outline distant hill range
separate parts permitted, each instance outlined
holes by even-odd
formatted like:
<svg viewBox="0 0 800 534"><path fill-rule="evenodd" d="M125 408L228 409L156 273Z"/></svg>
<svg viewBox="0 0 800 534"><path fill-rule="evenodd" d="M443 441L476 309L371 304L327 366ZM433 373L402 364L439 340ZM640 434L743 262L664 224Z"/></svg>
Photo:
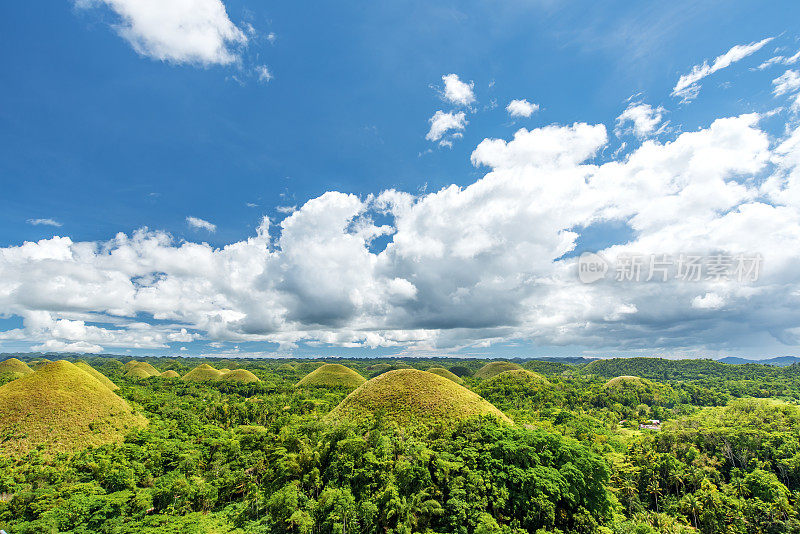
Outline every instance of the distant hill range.
<svg viewBox="0 0 800 534"><path fill-rule="evenodd" d="M780 357L776 357L768 359L756 360L737 357L727 357L716 360L722 363L731 364L758 364L776 366L780 367L789 366L800 362L800 358L791 356L784 356Z"/></svg>
<svg viewBox="0 0 800 534"><path fill-rule="evenodd" d="M671 360L651 357L635 357L633 358L614 358L595 361L578 368L578 372L582 374L611 378L622 376L634 376L658 381L677 380L705 380L712 378L728 379L735 377L756 380L797 375L800 366L779 365L762 365L766 361L761 361L756 365L739 366L708 359Z"/></svg>

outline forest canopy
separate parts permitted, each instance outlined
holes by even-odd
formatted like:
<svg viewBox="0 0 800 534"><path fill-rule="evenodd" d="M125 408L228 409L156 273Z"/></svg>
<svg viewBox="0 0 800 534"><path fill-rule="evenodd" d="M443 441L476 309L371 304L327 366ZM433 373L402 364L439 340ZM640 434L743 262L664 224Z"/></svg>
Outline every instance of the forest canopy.
<svg viewBox="0 0 800 534"><path fill-rule="evenodd" d="M58 449L45 440L19 455L0 457L0 527L10 534L51 532L364 533L601 533L662 532L745 533L800 532L800 418L798 368L724 364L707 360L674 361L645 358L569 362L517 359L487 368L483 359L334 360L338 367L324 368L320 362L264 360L216 360L156 358L88 357L75 355L73 376L91 381L99 398L119 397L145 425L130 426L118 440ZM314 387L297 387L320 369L340 376L373 377L353 391L357 383L316 380ZM0 393L22 379L46 394L48 386L35 372L5 376ZM8 365L21 370L50 355L20 354ZM371 417L330 417L370 405ZM483 403L493 409L474 411L461 403ZM221 376L251 376L258 380L225 380ZM448 400L440 413L430 404Z"/></svg>

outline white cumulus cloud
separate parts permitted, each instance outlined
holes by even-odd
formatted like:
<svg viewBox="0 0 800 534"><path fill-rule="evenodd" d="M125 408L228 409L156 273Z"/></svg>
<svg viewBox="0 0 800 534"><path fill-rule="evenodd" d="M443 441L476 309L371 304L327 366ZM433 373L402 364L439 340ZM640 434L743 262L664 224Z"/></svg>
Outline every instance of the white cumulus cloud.
<svg viewBox="0 0 800 534"><path fill-rule="evenodd" d="M528 101L525 99L515 99L510 101L506 108L507 111L511 117L529 117L539 109L539 105Z"/></svg>
<svg viewBox="0 0 800 534"><path fill-rule="evenodd" d="M451 142L446 137L449 132L454 132L456 136L462 135L457 131L464 130L466 124L467 124L465 112L450 112L446 113L439 109L429 120L430 128L425 138L433 142L438 142L442 145L446 145Z"/></svg>
<svg viewBox="0 0 800 534"><path fill-rule="evenodd" d="M225 65L235 62L239 56L238 48L248 43L244 32L232 22L228 16L225 5L219 0L76 0L76 5L82 9L104 4L119 16L119 23L114 26L119 35L127 41L139 54L158 60L179 63L193 63L203 65Z"/></svg>
<svg viewBox="0 0 800 534"><path fill-rule="evenodd" d="M460 80L458 75L452 73L441 77L444 83L443 97L448 101L454 104L462 106L468 106L476 101L473 89L474 85L472 81L468 84Z"/></svg>
<svg viewBox="0 0 800 534"><path fill-rule="evenodd" d="M615 132L618 136L627 133L632 133L641 138L644 138L657 131L659 126L662 122L665 111L662 107L654 108L648 104L633 102L616 119L616 128Z"/></svg>

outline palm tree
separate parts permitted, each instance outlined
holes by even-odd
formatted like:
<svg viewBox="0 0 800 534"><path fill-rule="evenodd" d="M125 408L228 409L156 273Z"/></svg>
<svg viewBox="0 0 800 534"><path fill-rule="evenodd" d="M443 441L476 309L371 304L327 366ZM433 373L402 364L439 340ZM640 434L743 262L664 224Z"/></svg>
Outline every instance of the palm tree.
<svg viewBox="0 0 800 534"><path fill-rule="evenodd" d="M427 488L409 497L402 496L395 492L391 499L387 502L386 509L386 519L395 519L398 533L409 533L417 530L420 525L424 525L430 517L443 514L443 508L439 502L431 498L430 494L431 488Z"/></svg>
<svg viewBox="0 0 800 534"><path fill-rule="evenodd" d="M702 513L702 506L693 493L689 493L683 498L681 502L681 506L682 510L687 510L691 513L692 517L692 524L695 528L699 528L697 518L700 513Z"/></svg>

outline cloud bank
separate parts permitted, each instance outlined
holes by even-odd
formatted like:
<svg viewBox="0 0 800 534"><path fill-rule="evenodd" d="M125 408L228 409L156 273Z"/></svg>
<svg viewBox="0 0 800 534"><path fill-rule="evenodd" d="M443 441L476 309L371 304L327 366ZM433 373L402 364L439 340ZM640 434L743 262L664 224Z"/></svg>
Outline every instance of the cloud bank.
<svg viewBox="0 0 800 534"><path fill-rule="evenodd" d="M522 341L548 347L567 346L611 350L676 352L718 350L750 344L798 344L800 335L800 127L787 113L778 137L768 134L758 113L718 118L698 130L656 138L658 111L650 107L628 111L624 123L635 128L639 144L624 154L610 154L607 126L580 122L517 130L511 138L484 138L469 157L481 177L424 194L387 190L363 197L331 190L290 210L278 225L264 218L253 236L220 248L175 238L162 231L143 229L101 242L81 242L62 235L0 249L0 315L22 318L22 326L0 332L0 344L25 343L43 350L99 351L120 348L175 348L200 339L208 343L271 342L287 350L301 343L342 347L393 347L412 352L461 349ZM610 222L627 227L631 237L601 245L598 252L612 264L633 254L761 255L764 265L757 280L712 279L622 282L609 277L587 285L578 280L576 252L583 232ZM432 129L435 140L452 128ZM212 224L197 218L199 228L213 229Z"/></svg>

